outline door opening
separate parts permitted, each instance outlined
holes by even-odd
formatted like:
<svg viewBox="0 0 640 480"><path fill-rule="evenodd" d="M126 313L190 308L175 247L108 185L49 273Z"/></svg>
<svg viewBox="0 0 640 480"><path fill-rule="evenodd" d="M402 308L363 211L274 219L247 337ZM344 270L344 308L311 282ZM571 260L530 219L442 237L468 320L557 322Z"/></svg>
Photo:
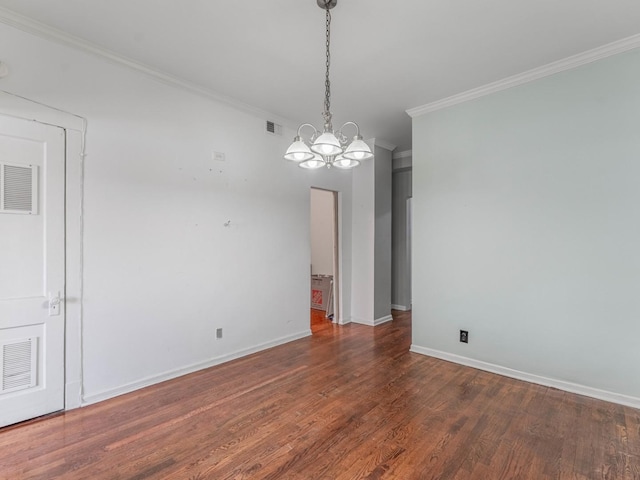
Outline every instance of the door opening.
<svg viewBox="0 0 640 480"><path fill-rule="evenodd" d="M312 188L310 205L311 271L311 328L313 332L326 327L340 322L340 292L338 224L338 193L334 191Z"/></svg>

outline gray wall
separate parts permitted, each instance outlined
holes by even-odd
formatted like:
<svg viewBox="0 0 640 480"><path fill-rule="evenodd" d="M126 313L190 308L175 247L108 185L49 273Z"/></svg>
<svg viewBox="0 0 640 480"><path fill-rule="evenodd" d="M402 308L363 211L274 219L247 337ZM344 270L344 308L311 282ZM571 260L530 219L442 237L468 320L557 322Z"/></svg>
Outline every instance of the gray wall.
<svg viewBox="0 0 640 480"><path fill-rule="evenodd" d="M535 375L597 395L602 393L640 405L640 152L640 50L635 50L413 119L413 143L414 276L413 341L415 351L450 354ZM469 329L469 344L458 343L459 329Z"/></svg>
<svg viewBox="0 0 640 480"><path fill-rule="evenodd" d="M411 166L393 171L392 206L392 293L391 302L394 307L406 310L411 308L411 275L409 265L407 242L407 199L411 197L412 177Z"/></svg>
<svg viewBox="0 0 640 480"><path fill-rule="evenodd" d="M375 253L374 257L375 267L374 273L375 279L374 312L374 318L378 320L390 315L391 305L391 246L392 190L392 156L390 151L375 145Z"/></svg>

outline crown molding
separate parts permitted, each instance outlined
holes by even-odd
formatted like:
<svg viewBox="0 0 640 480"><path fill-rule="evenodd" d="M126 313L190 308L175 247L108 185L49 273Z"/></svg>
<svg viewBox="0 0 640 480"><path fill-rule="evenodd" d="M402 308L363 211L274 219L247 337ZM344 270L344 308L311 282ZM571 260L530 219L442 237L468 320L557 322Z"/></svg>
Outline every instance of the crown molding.
<svg viewBox="0 0 640 480"><path fill-rule="evenodd" d="M119 54L93 43L22 15L0 6L0 22L6 25L57 43L77 49L101 58L118 65L124 66L154 79L160 82L229 106L261 118L265 118L293 129L297 128L295 122L232 98L218 93L210 89L158 70L150 66Z"/></svg>
<svg viewBox="0 0 640 480"><path fill-rule="evenodd" d="M392 152L398 147L395 145L378 138L372 138L371 140L374 145L383 148Z"/></svg>
<svg viewBox="0 0 640 480"><path fill-rule="evenodd" d="M413 118L475 99L530 82L565 71L640 47L640 34L638 34L555 62L473 89L421 106L406 110L407 114Z"/></svg>

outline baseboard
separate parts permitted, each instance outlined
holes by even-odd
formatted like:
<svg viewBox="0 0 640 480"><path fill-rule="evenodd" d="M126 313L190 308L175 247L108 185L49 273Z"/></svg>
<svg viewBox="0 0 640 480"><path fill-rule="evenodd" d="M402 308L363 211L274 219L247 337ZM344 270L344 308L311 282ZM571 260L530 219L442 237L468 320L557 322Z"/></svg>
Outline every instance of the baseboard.
<svg viewBox="0 0 640 480"><path fill-rule="evenodd" d="M371 320L367 319L363 319L356 317L352 317L351 320L352 322L364 325L371 326L377 326L388 322L393 320L393 318L390 314L386 316L377 319Z"/></svg>
<svg viewBox="0 0 640 480"><path fill-rule="evenodd" d="M405 311L410 311L411 309L412 308L403 305L393 304L392 303L391 308L392 310Z"/></svg>
<svg viewBox="0 0 640 480"><path fill-rule="evenodd" d="M84 396L82 400L82 406L86 406L137 390L152 385L217 365L264 350L293 341L310 336L312 330L307 330L295 334L283 337L245 349L228 354L213 358L204 362L194 364L181 368L165 372L161 374L147 377L138 381L132 382L116 388L107 390L94 394Z"/></svg>
<svg viewBox="0 0 640 480"><path fill-rule="evenodd" d="M352 316L351 318L351 322L364 325L371 326L375 326L373 320L363 319L358 317Z"/></svg>
<svg viewBox="0 0 640 480"><path fill-rule="evenodd" d="M387 323L393 320L392 314L391 316L390 314L385 316L374 320L374 326L377 326L382 324Z"/></svg>
<svg viewBox="0 0 640 480"><path fill-rule="evenodd" d="M493 364L450 353L415 345L411 345L410 351L416 353L448 361L508 377L565 391L635 408L640 409L640 398L594 388L561 380L541 376L524 372Z"/></svg>

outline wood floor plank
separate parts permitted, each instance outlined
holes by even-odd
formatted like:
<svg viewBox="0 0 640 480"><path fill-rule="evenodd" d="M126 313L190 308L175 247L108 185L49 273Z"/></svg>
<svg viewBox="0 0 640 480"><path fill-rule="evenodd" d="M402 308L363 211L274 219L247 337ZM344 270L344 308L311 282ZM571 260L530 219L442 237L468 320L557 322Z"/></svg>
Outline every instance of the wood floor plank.
<svg viewBox="0 0 640 480"><path fill-rule="evenodd" d="M313 336L90 406L0 430L0 480L66 479L187 480L391 480L515 480L640 480L640 411L504 377L409 352L411 340L411 313L394 312L394 321L374 328L358 325L338 326L324 320L315 322Z"/></svg>

